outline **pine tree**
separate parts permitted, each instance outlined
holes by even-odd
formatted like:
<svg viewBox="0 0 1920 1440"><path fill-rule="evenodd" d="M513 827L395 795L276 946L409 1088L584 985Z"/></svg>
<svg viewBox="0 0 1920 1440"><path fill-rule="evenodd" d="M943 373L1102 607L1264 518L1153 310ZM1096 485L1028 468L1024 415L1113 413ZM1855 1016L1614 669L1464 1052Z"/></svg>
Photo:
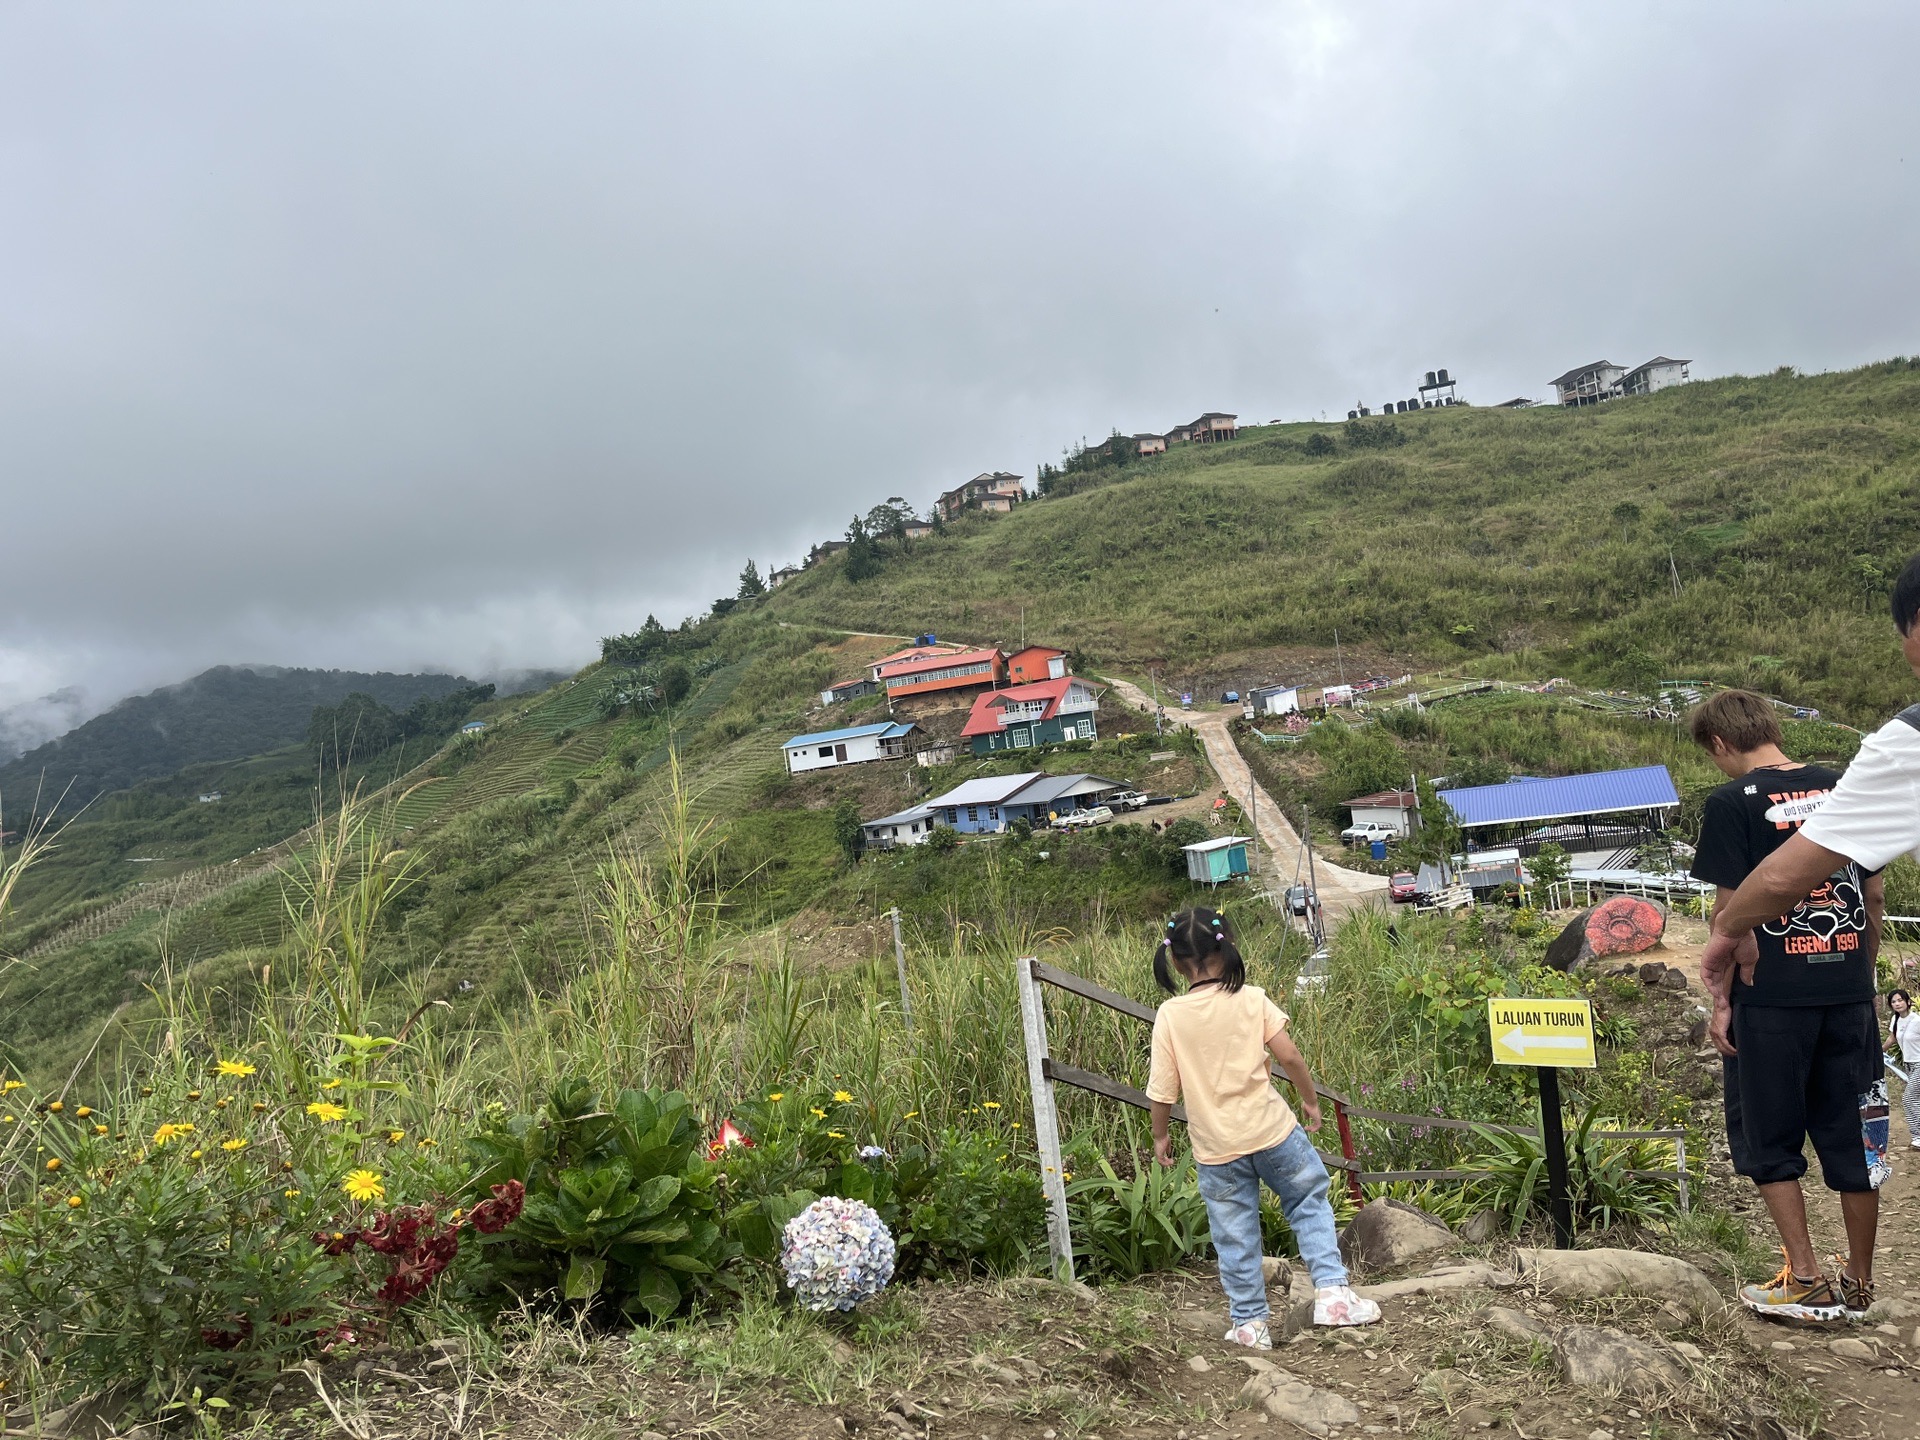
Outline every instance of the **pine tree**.
<svg viewBox="0 0 1920 1440"><path fill-rule="evenodd" d="M751 599L765 595L767 590L754 561L749 559L740 575L738 594L738 599Z"/></svg>

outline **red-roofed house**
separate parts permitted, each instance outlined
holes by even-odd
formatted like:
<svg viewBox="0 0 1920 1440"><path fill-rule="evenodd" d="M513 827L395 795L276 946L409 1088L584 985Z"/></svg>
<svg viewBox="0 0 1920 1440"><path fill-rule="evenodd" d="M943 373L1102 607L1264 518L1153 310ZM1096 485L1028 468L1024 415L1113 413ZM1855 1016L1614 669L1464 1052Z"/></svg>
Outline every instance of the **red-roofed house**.
<svg viewBox="0 0 1920 1440"><path fill-rule="evenodd" d="M969 648L960 650L936 649L913 656L893 657L878 663L874 668L890 702L943 692L1002 685L1006 679L1006 658L998 648Z"/></svg>
<svg viewBox="0 0 1920 1440"><path fill-rule="evenodd" d="M997 690L977 697L962 735L970 740L973 753L980 755L1097 737L1097 690L1077 677L1065 677Z"/></svg>
<svg viewBox="0 0 1920 1440"><path fill-rule="evenodd" d="M1008 656L1007 669L1009 682L1016 685L1063 678L1068 672L1066 652L1052 647L1033 645L1014 652Z"/></svg>

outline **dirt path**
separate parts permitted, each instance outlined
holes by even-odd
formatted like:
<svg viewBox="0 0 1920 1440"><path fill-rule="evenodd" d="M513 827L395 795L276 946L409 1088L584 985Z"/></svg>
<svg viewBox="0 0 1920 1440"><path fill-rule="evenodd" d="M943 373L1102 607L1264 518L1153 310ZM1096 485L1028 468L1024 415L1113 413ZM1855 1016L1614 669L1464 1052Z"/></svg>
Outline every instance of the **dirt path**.
<svg viewBox="0 0 1920 1440"><path fill-rule="evenodd" d="M1165 713L1169 723L1195 731L1203 744L1209 761L1226 792L1245 807L1253 799L1261 841L1272 859L1269 883L1281 886L1302 867L1302 842L1270 795L1254 781L1229 732L1229 717L1222 713L1169 708ZM1316 856L1314 863L1322 905L1329 920L1338 919L1360 907L1381 904L1386 899L1387 883L1384 877L1338 867ZM1108 677L1107 682L1121 701L1150 715L1155 711L1152 699L1132 683Z"/></svg>

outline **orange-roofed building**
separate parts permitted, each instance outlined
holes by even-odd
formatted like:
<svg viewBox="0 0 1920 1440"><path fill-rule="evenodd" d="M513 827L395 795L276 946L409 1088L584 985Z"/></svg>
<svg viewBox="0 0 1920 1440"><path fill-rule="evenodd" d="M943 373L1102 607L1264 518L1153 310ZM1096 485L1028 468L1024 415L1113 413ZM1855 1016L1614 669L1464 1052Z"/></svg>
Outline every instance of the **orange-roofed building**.
<svg viewBox="0 0 1920 1440"><path fill-rule="evenodd" d="M964 649L941 649L910 656L890 657L874 666L876 674L890 702L939 693L1003 685L1006 680L1006 658L998 648L968 648Z"/></svg>
<svg viewBox="0 0 1920 1440"><path fill-rule="evenodd" d="M1007 670L1009 682L1016 685L1059 679L1068 674L1066 652L1052 647L1033 645L1014 652L1008 657Z"/></svg>

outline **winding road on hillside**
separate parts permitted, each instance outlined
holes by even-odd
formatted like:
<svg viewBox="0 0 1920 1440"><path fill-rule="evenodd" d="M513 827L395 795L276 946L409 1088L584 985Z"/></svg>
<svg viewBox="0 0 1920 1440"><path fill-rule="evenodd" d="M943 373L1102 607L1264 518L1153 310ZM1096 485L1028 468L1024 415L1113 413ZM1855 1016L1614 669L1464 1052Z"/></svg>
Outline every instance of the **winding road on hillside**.
<svg viewBox="0 0 1920 1440"><path fill-rule="evenodd" d="M1302 865L1302 841L1271 796L1255 782L1230 733L1227 713L1169 708L1164 712L1169 723L1192 730L1199 736L1210 763L1228 794L1245 808L1252 799L1261 841L1272 858L1271 884L1277 887L1287 882ZM1365 906L1377 906L1386 899L1387 883L1384 877L1339 867L1317 856L1314 861L1320 899L1329 923ZM1118 699L1151 716L1154 712L1153 699L1135 685L1113 677L1105 677Z"/></svg>

